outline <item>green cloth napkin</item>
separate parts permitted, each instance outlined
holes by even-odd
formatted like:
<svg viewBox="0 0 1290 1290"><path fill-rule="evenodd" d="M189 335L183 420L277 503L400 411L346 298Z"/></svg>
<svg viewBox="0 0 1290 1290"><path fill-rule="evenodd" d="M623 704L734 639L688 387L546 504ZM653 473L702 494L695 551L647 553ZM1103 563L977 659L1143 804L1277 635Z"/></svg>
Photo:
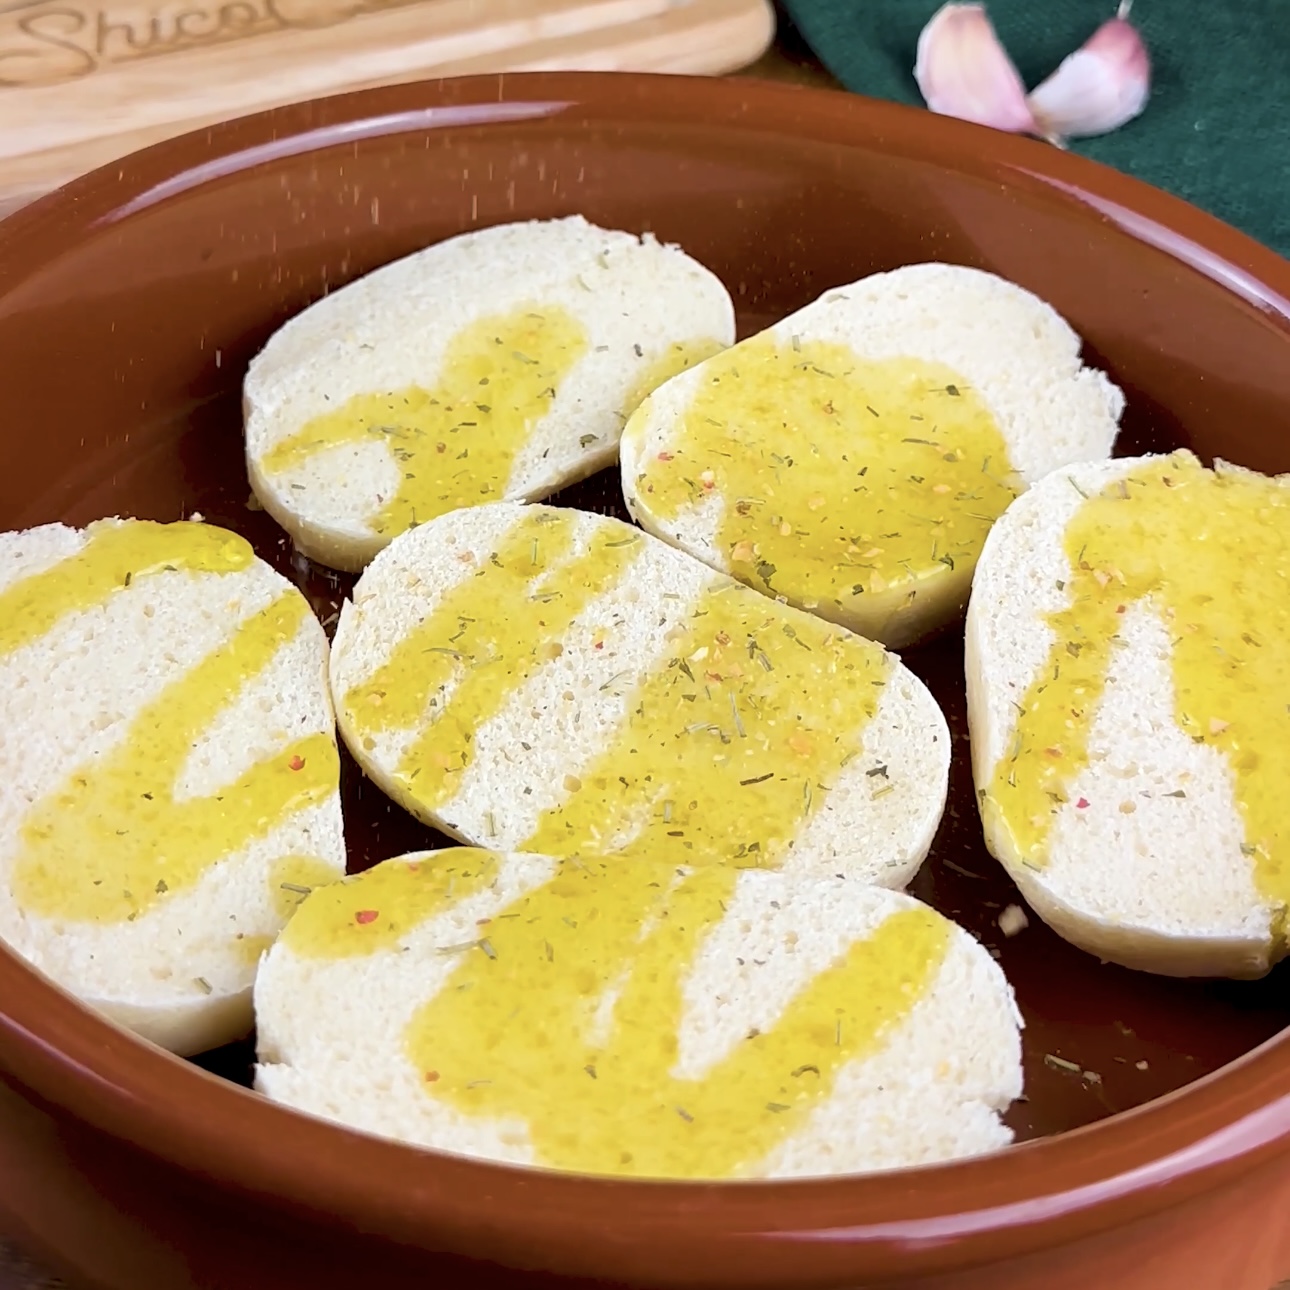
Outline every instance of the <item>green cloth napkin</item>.
<svg viewBox="0 0 1290 1290"><path fill-rule="evenodd" d="M1071 149L1189 200L1289 257L1290 251L1290 0L1136 0L1130 16L1146 43L1153 66L1152 95L1142 116L1107 136L1070 142ZM923 104L912 74L918 35L942 0L782 0L783 8L815 54L848 89L873 97ZM987 0L988 13L1028 88L1033 88L1115 11L1116 0Z"/></svg>

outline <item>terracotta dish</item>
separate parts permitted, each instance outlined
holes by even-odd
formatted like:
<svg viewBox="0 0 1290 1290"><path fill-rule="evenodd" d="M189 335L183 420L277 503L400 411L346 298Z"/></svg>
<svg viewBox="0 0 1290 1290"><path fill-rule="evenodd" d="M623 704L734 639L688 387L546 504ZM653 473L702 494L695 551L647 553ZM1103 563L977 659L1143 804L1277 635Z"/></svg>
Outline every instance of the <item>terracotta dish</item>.
<svg viewBox="0 0 1290 1290"><path fill-rule="evenodd" d="M479 224L570 213L677 241L725 278L748 333L843 281L933 257L985 267L1040 293L1070 320L1130 399L1121 453L1181 445L1267 471L1290 470L1290 264L1182 203L1060 151L912 110L796 87L638 76L538 75L471 79L384 89L271 112L162 144L78 181L0 224L0 527L125 514L169 520L194 511L241 531L305 588L326 620L349 583L294 561L274 523L247 508L238 393L245 364L274 327L328 289L400 254ZM1290 1033L1290 973L1243 985L1166 981L1098 965L1036 925L1005 939L996 920L1016 894L982 848L966 762L960 643L952 637L906 656L944 704L958 743L950 808L916 890L998 949L1026 1011L1028 1099L1010 1115L1023 1144L997 1157L873 1178L705 1186L602 1181L437 1157L295 1116L247 1092L249 1046L185 1064L112 1029L0 951L0 1223L78 1281L108 1290L552 1285L594 1281L643 1286L1103 1290L1268 1290L1290 1266ZM433 839L347 766L345 792L352 869ZM561 501L618 507L614 475L588 480Z"/></svg>

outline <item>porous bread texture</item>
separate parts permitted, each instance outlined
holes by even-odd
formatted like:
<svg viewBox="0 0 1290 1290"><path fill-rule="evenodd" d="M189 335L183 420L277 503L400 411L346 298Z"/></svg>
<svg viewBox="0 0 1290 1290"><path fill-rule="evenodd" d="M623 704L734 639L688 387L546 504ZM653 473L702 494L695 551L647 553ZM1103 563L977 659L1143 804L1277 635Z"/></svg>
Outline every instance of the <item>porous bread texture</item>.
<svg viewBox="0 0 1290 1290"><path fill-rule="evenodd" d="M932 261L879 273L831 291L766 330L780 345L814 340L843 345L868 362L907 358L944 364L958 373L986 404L1002 434L1013 470L1028 485L1064 463L1105 459L1114 445L1125 396L1101 371L1081 366L1081 339L1051 306L1014 283L979 270ZM720 570L730 572L730 559L717 540L724 509L734 503L717 488L675 519L659 517L636 485L647 461L673 444L689 407L705 381L706 364L700 364L659 386L630 419L620 447L623 490L631 514L646 529ZM921 581L912 602L906 586L864 595L851 613L825 603L812 610L894 649L916 642L958 616L970 591L971 569L960 564Z"/></svg>
<svg viewBox="0 0 1290 1290"><path fill-rule="evenodd" d="M503 495L510 499L536 501L616 460L625 402L654 364L677 342L734 342L734 310L728 292L716 276L678 248L645 236L602 229L575 215L565 219L512 223L463 234L381 267L323 298L282 325L251 363L244 384L244 422L249 477L256 497L307 556L333 568L358 571L388 542L370 526L400 480L400 466L385 444L368 440L329 448L280 473L269 474L260 466L264 453L314 419L358 395L434 385L447 346L462 329L480 319L532 304L561 307L584 325L590 349L560 383L548 413L531 426Z"/></svg>
<svg viewBox="0 0 1290 1290"><path fill-rule="evenodd" d="M1007 830L985 813L987 847L1006 867L1033 910L1063 938L1105 960L1167 976L1263 976L1277 950L1272 926L1277 912L1257 890L1251 861L1241 851L1244 833L1230 769L1219 750L1192 741L1176 724L1170 636L1161 613L1145 600L1130 605L1121 621L1104 691L1089 730L1087 763L1070 784L1050 833L1047 863L1039 870L1021 863ZM1046 666L1055 636L1047 617L1067 606L1071 569L1064 547L1064 533L1083 501L1151 459L1140 457L1069 466L1051 473L1013 503L991 530L977 569L966 622L965 663L973 770L978 793L988 789L998 763L1010 746L1020 704L1039 670ZM1185 782L1186 797L1168 795Z"/></svg>
<svg viewBox="0 0 1290 1290"><path fill-rule="evenodd" d="M160 572L136 579L100 604L62 616L45 635L0 657L0 902L0 938L54 982L125 1027L182 1056L240 1038L252 1024L251 987L256 965L243 944L247 938L275 938L284 921L274 907L269 870L277 859L290 855L314 856L343 875L345 859L339 792L288 817L279 828L212 866L191 887L171 892L131 922L100 924L34 914L17 904L8 881L19 852L20 832L29 807L62 785L72 770L119 747L137 713L231 636L239 624L276 599L290 584L258 559L238 573ZM196 742L175 790L178 798L212 794L293 741L313 733L335 734L326 673L328 642L311 612L266 668L237 694ZM54 523L31 531L0 533L0 591L72 556L87 542L85 532Z"/></svg>
<svg viewBox="0 0 1290 1290"><path fill-rule="evenodd" d="M543 855L504 854L495 884L403 931L397 943L364 958L328 959L301 956L282 940L267 955L256 985L258 1040L257 1090L279 1103L363 1131L433 1149L517 1164L536 1163L525 1123L471 1117L435 1097L408 1057L403 1036L415 1012L441 990L457 963L437 948L478 939L478 920L492 918L553 875L559 862ZM989 953L966 932L952 923L948 948L935 980L909 1012L887 1030L876 1050L840 1070L831 1096L814 1108L800 1128L742 1173L748 1177L799 1177L879 1171L985 1153L1008 1146L1013 1136L999 1116L1022 1092L1020 1017L1010 985ZM704 933L684 986L675 1076L701 1079L755 1028L769 1030L801 989L893 914L919 905L912 897L839 876L804 879L779 872L742 870L721 921ZM426 851L384 862L433 861L436 853ZM685 872L661 865L668 876Z"/></svg>
<svg viewBox="0 0 1290 1290"><path fill-rule="evenodd" d="M462 772L457 794L432 814L402 791L393 775L416 730L390 730L371 737L371 747L350 727L344 697L386 662L400 639L433 610L447 590L471 578L507 530L530 508L503 502L449 513L400 536L373 561L342 608L331 651L331 680L342 737L363 769L385 792L430 824L465 842L506 850L524 845L543 813L569 799L566 777L580 778L630 711L635 678L666 668L671 652L668 636L688 620L703 590L731 581L655 538L615 519L561 509L576 522L575 550L583 552L596 530L612 524L646 544L626 580L591 601L569 626L560 656L545 663L473 732L472 764ZM843 873L895 889L906 886L925 858L945 807L951 749L945 716L923 683L895 657L876 712L859 739L862 751L837 773L830 789L783 857L783 870L794 875ZM791 623L801 612L762 598L768 611ZM876 795L871 773L885 765L884 792ZM597 630L612 620L619 625L596 649Z"/></svg>

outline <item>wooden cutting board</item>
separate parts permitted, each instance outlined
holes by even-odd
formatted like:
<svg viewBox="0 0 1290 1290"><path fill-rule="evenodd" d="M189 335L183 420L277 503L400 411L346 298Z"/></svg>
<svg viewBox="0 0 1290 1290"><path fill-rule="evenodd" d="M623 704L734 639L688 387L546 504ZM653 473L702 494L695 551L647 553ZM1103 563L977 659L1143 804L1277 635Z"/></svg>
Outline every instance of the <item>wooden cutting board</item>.
<svg viewBox="0 0 1290 1290"><path fill-rule="evenodd" d="M471 72L566 69L724 73L757 60L774 38L771 0L0 0L0 215L94 167L172 135L268 107L358 88Z"/></svg>

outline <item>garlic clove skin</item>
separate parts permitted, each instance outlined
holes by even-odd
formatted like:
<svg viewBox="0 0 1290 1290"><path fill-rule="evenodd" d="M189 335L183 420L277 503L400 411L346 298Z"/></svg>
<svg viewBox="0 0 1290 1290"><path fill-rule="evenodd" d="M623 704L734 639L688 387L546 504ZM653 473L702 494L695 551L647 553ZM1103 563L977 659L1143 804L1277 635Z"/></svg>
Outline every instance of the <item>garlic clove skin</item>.
<svg viewBox="0 0 1290 1290"><path fill-rule="evenodd" d="M1082 47L1071 55L1029 96L1028 102L1040 134L1057 143L1066 138L1095 136L1113 131L1139 115L1146 105L1150 90L1151 69L1146 47L1136 29L1127 21L1128 4L1124 4L1116 16L1104 23Z"/></svg>
<svg viewBox="0 0 1290 1290"><path fill-rule="evenodd" d="M924 99L931 111L1014 133L1042 133L1028 104L1024 85L1013 63L999 41L982 3L946 3L922 30L918 43L914 75Z"/></svg>

